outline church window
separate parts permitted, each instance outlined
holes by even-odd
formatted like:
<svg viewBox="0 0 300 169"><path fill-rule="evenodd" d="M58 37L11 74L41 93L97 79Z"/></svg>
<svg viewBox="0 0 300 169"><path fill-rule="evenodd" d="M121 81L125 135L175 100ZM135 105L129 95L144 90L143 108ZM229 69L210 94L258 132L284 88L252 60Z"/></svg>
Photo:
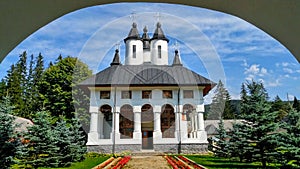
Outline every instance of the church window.
<svg viewBox="0 0 300 169"><path fill-rule="evenodd" d="M136 45L133 45L133 58L136 58Z"/></svg>
<svg viewBox="0 0 300 169"><path fill-rule="evenodd" d="M142 91L142 99L151 99L152 98L152 94L151 90L145 90L147 91Z"/></svg>
<svg viewBox="0 0 300 169"><path fill-rule="evenodd" d="M172 94L172 90L163 90L163 98L173 98Z"/></svg>
<svg viewBox="0 0 300 169"><path fill-rule="evenodd" d="M130 91L122 91L121 94L121 98L124 99L131 99L132 97L132 92Z"/></svg>
<svg viewBox="0 0 300 169"><path fill-rule="evenodd" d="M183 97L186 98L194 98L193 91L194 90L184 90L183 93Z"/></svg>
<svg viewBox="0 0 300 169"><path fill-rule="evenodd" d="M161 58L162 56L161 45L158 45L158 58Z"/></svg>
<svg viewBox="0 0 300 169"><path fill-rule="evenodd" d="M110 99L110 91L100 91L100 99Z"/></svg>

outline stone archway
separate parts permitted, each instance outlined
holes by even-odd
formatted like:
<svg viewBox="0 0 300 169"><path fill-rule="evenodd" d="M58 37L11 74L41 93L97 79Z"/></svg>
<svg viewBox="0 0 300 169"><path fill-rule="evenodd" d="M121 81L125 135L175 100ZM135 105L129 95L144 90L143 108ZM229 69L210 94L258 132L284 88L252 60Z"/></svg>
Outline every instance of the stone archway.
<svg viewBox="0 0 300 169"><path fill-rule="evenodd" d="M133 107L131 105L125 104L127 105L123 105L120 110L119 128L120 135L121 133L120 137L121 139L132 138L133 138L134 122L134 118Z"/></svg>
<svg viewBox="0 0 300 169"><path fill-rule="evenodd" d="M173 106L167 104L162 106L161 115L161 126L162 138L175 138L175 115Z"/></svg>
<svg viewBox="0 0 300 169"><path fill-rule="evenodd" d="M112 122L113 118L112 113L112 107L110 105L104 104L106 105L102 105L99 110L100 110L101 114L99 117L99 121L98 123L99 129L99 133L103 136L100 136L104 139L109 139L112 131Z"/></svg>

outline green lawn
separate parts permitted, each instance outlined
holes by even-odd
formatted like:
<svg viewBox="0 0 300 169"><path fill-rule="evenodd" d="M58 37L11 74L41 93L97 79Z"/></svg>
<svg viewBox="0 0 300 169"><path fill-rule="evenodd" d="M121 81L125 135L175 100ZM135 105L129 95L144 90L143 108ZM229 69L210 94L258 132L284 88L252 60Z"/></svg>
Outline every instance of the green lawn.
<svg viewBox="0 0 300 169"><path fill-rule="evenodd" d="M246 169L255 169L262 168L261 164L259 163L246 163L244 162L242 163L236 160L235 160L224 158L215 157L210 155L187 155L185 156L199 164L200 164L209 169L237 169L241 168ZM278 167L272 166L268 166L268 168L276 168Z"/></svg>
<svg viewBox="0 0 300 169"><path fill-rule="evenodd" d="M86 157L84 161L80 162L72 163L73 164L69 167L63 168L54 168L57 169L89 169L101 163L111 157L109 156L99 156L97 157ZM48 169L50 168L46 168L41 167L39 168L37 169Z"/></svg>

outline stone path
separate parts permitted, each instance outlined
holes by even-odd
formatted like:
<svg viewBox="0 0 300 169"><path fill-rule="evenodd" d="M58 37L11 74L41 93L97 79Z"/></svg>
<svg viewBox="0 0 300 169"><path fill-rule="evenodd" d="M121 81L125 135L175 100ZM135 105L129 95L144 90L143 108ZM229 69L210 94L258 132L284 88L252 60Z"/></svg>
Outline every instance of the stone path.
<svg viewBox="0 0 300 169"><path fill-rule="evenodd" d="M132 156L130 161L122 168L125 169L168 169L172 168L168 165L168 163L163 156Z"/></svg>

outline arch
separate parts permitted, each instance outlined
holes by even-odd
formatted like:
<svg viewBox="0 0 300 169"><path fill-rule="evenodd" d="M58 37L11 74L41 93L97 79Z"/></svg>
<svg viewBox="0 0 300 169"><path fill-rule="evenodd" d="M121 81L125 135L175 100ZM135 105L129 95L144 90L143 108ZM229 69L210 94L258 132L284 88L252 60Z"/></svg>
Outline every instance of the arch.
<svg viewBox="0 0 300 169"><path fill-rule="evenodd" d="M153 108L150 104L146 104L142 106L141 109L141 122L144 123L150 123L152 122L153 124L154 118Z"/></svg>
<svg viewBox="0 0 300 169"><path fill-rule="evenodd" d="M230 0L229 3L216 0L206 1L192 0L190 1L176 0L171 3L190 5L197 7L202 7L231 14L250 22L274 37L289 49L294 56L300 61L300 50L298 46L299 42L298 36L294 36L300 34L299 24L298 20L300 20L300 10L296 10L300 5L299 1L288 2L282 1L271 2L265 1L256 1L255 4L251 0L237 1ZM0 9L4 15L0 15L0 20L7 24L1 25L0 37L2 37L0 41L1 50L0 55L0 63L6 55L16 46L33 32L54 20L68 13L87 7L97 5L101 5L109 3L114 3L114 1L110 0L104 2L100 1L84 1L75 4L68 1L56 1L54 6L52 0L45 0L41 2L34 0L29 0L25 2L21 1L16 2L14 1L0 1ZM282 25L290 25L283 30ZM272 11L283 11L279 13L275 13ZM130 2L139 2L135 0L130 0ZM16 6L22 6L22 8L16 8ZM162 2L155 0L151 2ZM60 8L55 8L55 6L60 6ZM126 1L118 1L122 3ZM259 8L259 6L263 6L263 8ZM10 38L10 42L6 40ZM15 13L12 15L9 13ZM21 23L22 27L19 26Z"/></svg>
<svg viewBox="0 0 300 169"><path fill-rule="evenodd" d="M102 118L99 124L98 122L98 127L99 127L101 131L99 131L101 135L103 135L102 137L105 139L109 139L110 137L110 133L112 130L112 122L113 118L112 113L112 107L110 105L106 104L104 105L102 105L99 109L99 110L102 114L103 116L100 116L100 118L102 117L103 119Z"/></svg>
<svg viewBox="0 0 300 169"><path fill-rule="evenodd" d="M195 108L196 107L190 104L185 104L183 107L183 113L182 120L190 121L191 119L190 120L190 115Z"/></svg>
<svg viewBox="0 0 300 169"><path fill-rule="evenodd" d="M162 106L161 113L161 126L162 138L175 138L175 115L173 106L169 104L166 104Z"/></svg>
<svg viewBox="0 0 300 169"><path fill-rule="evenodd" d="M127 104L124 104L120 109L119 130L120 134L121 134L120 138L122 139L129 138L133 138L134 122L134 116L133 107L131 105Z"/></svg>

